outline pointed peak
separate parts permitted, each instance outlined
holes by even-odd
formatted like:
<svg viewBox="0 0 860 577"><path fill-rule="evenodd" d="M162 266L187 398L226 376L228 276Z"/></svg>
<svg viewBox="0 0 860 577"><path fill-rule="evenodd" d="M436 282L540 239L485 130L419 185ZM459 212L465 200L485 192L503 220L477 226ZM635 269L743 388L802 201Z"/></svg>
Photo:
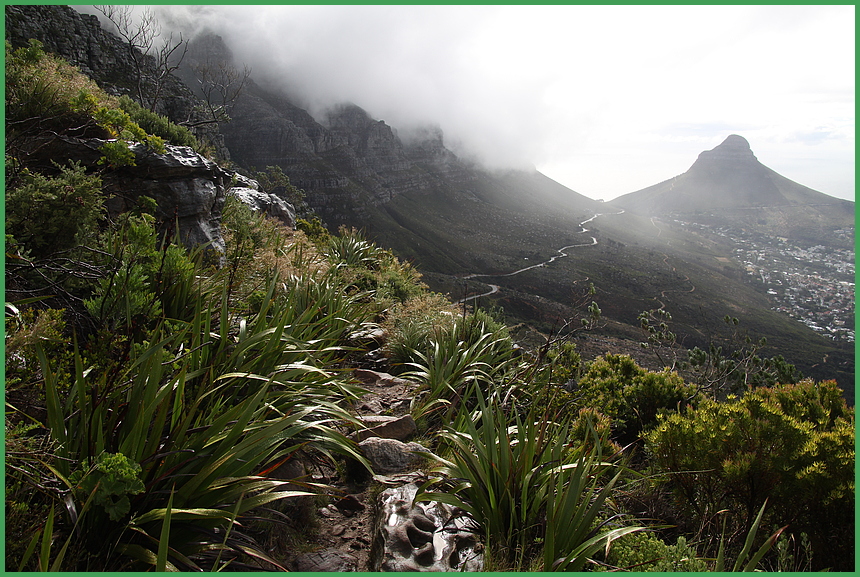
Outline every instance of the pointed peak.
<svg viewBox="0 0 860 577"><path fill-rule="evenodd" d="M733 134L727 137L717 148L730 148L740 150L751 150L749 143L745 138L739 135Z"/></svg>
<svg viewBox="0 0 860 577"><path fill-rule="evenodd" d="M727 137L721 144L711 150L702 152L698 158L700 159L724 159L736 161L741 160L746 161L753 160L757 160L752 151L748 141L744 137L734 134Z"/></svg>

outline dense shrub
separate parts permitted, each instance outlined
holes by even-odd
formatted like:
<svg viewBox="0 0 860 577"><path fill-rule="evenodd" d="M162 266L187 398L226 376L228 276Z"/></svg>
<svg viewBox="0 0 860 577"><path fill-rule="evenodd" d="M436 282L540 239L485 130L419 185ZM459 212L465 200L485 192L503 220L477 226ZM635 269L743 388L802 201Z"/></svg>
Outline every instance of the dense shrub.
<svg viewBox="0 0 860 577"><path fill-rule="evenodd" d="M674 492L687 515L713 535L719 530L718 513L727 509L731 531L748 530L759 507L768 499L769 505L765 526L789 524L792 531L806 531L812 540L818 563L843 563L853 557L853 518L854 492L854 411L846 406L835 383L806 380L798 384L757 389L741 397L719 402L704 398L697 409L664 415L654 429L645 435L655 472L665 473L664 481Z"/></svg>
<svg viewBox="0 0 860 577"><path fill-rule="evenodd" d="M96 84L62 59L44 52L41 42L32 39L28 46L13 50L10 44L6 43L5 93L6 97L7 145L9 139L25 131L65 130L69 127L79 127L84 124L97 106L104 105L110 98L98 88Z"/></svg>
<svg viewBox="0 0 860 577"><path fill-rule="evenodd" d="M290 182L289 177L285 174L280 166L267 166L265 171L256 171L252 170L252 178L257 181L262 190L279 197L291 204L294 208L297 216L309 216L310 210L305 200L306 196L305 191L296 187Z"/></svg>
<svg viewBox="0 0 860 577"><path fill-rule="evenodd" d="M155 321L165 313L172 318L185 319L187 315L193 291L195 268L183 247L175 243L159 242L154 217L145 213L138 215L128 213L121 216L118 225L105 231L101 238L102 254L105 258L103 265L108 272L97 284L92 295L84 303L92 316L110 330L121 328L129 330L153 325Z"/></svg>
<svg viewBox="0 0 860 577"><path fill-rule="evenodd" d="M6 191L6 231L19 243L35 257L44 257L71 248L90 238L96 230L96 226L104 211L101 179L96 175L87 174L85 167L77 163L71 163L67 166L56 165L59 172L54 178L24 169L18 175L16 187Z"/></svg>
<svg viewBox="0 0 860 577"><path fill-rule="evenodd" d="M130 119L148 133L159 137L175 145L191 147L196 150L200 148L198 143L191 131L170 121L165 117L143 107L124 94L117 101L119 107L128 114Z"/></svg>
<svg viewBox="0 0 860 577"><path fill-rule="evenodd" d="M628 355L607 354L591 362L580 380L574 393L580 406L595 407L612 419L616 437L624 444L636 440L640 433L655 423L658 414L664 411L679 411L696 400L696 390L686 384L677 373L667 370L653 372L643 369Z"/></svg>
<svg viewBox="0 0 860 577"><path fill-rule="evenodd" d="M707 563L702 559L698 558L697 553L687 542L685 537L679 536L675 545L668 545L652 532L639 532L624 536L613 543L604 561L605 565L599 565L596 570L600 571L620 569L641 572L701 572L710 570Z"/></svg>
<svg viewBox="0 0 860 577"><path fill-rule="evenodd" d="M164 140L180 144L195 147L196 141L189 131L170 122L165 118L145 110L127 97L119 98L108 95L77 69L58 57L44 52L41 43L31 39L29 46L14 50L6 43L6 101L7 129L11 138L7 139L7 155L19 136L51 136L62 133L116 139L104 144L100 149L103 155L100 164L113 167L134 165L134 154L129 150L127 141L141 142L157 153L164 153Z"/></svg>

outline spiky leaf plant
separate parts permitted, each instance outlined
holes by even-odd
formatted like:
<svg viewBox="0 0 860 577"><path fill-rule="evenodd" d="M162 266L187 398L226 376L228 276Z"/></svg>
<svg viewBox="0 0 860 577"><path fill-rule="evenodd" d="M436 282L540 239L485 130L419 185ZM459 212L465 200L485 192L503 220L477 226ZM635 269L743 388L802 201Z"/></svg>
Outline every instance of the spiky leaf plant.
<svg viewBox="0 0 860 577"><path fill-rule="evenodd" d="M513 407L505 411L496 394L487 399L478 391L478 405L474 413L462 409L454 424L442 431L442 451L450 453L446 458L430 455L439 465L432 471L441 476L443 491L427 491L428 482L416 496L416 500L433 500L458 507L472 519L476 530L484 538L492 563L503 569L527 570L542 561L544 570L582 570L590 557L600 549L608 547L614 539L640 529L636 527L605 528L598 521L598 515L604 513L623 470L600 454L601 443L580 444L579 440L571 438L572 426L569 418L556 419L533 408L521 417Z"/></svg>

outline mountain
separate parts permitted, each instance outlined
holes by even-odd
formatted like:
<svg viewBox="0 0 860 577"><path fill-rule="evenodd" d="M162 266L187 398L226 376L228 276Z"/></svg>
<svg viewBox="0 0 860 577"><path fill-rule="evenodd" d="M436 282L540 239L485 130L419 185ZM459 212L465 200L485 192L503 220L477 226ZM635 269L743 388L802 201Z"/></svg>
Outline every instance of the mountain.
<svg viewBox="0 0 860 577"><path fill-rule="evenodd" d="M431 126L400 137L396 130L352 103L331 109L318 121L279 92L250 81L231 112L232 121L223 127L224 142L232 160L244 167L258 169L278 165L294 185L306 191L308 205L333 229L343 225L363 229L369 236L430 271L454 273L469 272L498 256L516 238L519 252L524 238L527 250L536 250L545 245L541 238L593 215L600 204L559 184L536 171L489 171L463 160L445 147L443 133Z"/></svg>
<svg viewBox="0 0 860 577"><path fill-rule="evenodd" d="M766 287L749 274L732 241L707 229L694 231L674 221L684 219L714 228L720 223L743 227L744 232L804 239L807 245L853 242L853 236L834 237L834 230L853 228L853 203L839 201L788 180L760 164L744 138L734 135L712 151L704 152L685 175L606 204L591 200L533 170L489 171L460 158L445 146L443 132L432 127L400 136L398 130L354 104L344 104L316 119L290 99L284 90L250 82L231 113L232 121L221 128L232 159L244 168L278 165L307 195L307 202L332 230L344 225L361 229L373 240L415 264L431 288L456 299L485 293L475 304L503 309L508 321L552 332L580 315L589 285L594 285L604 321L600 330L577 344L586 355L621 349L648 363L637 343L642 338L637 317L643 311L666 307L674 317L673 329L685 348L732 341L721 320L725 316L738 317L754 337L768 336L767 356L781 354L815 378L836 378L848 390L853 382L853 359L848 345L837 345L774 309Z"/></svg>
<svg viewBox="0 0 860 577"><path fill-rule="evenodd" d="M758 162L744 138L732 136L714 150L703 152L688 172L668 181L606 203L591 200L533 170L490 171L460 158L446 147L443 133L434 127L403 133L354 104L342 104L315 118L289 97L287 90L249 80L222 130L217 148L224 151L233 168L248 172L278 165L295 185L305 190L307 202L333 231L342 226L354 227L416 266L432 289L457 300L469 295L476 306L503 309L507 321L550 333L583 316L583 304L595 299L604 313L600 327L576 339L585 359L608 351L632 353L645 365L638 319L640 312L664 308L673 314L673 329L683 347L731 344L731 331L722 326L724 316L737 317L754 337L768 337L766 356L781 354L806 374L817 379L835 378L853 399L854 364L853 343L831 341L775 308L768 283L740 255L780 236L805 249L822 245L853 254L853 203L837 200L787 180ZM65 7L7 7L7 36L21 46L29 34L54 42L51 47L95 76L113 93L123 93L122 60L111 55L117 48L102 33L95 18L77 18ZM200 40L201 53L229 57L229 51L216 36ZM194 107L187 86L165 100ZM813 297L801 290L796 297L808 301ZM810 259L798 253L795 264ZM853 330L853 314L844 326ZM815 305L827 309L823 296ZM162 112L177 115L176 106Z"/></svg>
<svg viewBox="0 0 860 577"><path fill-rule="evenodd" d="M669 216L713 225L728 224L756 229L760 232L806 241L826 241L834 228L854 225L854 202L840 200L802 185L782 176L758 161L745 138L738 135L729 135L723 143L711 150L702 152L688 171L667 181L618 197L608 204L649 216Z"/></svg>

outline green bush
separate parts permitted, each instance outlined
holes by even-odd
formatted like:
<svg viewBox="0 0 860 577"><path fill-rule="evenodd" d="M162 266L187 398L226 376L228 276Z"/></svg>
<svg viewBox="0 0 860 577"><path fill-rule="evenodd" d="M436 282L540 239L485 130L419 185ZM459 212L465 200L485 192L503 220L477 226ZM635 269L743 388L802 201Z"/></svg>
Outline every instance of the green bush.
<svg viewBox="0 0 860 577"><path fill-rule="evenodd" d="M90 314L110 330L122 328L128 330L150 324L153 319L159 318L162 312L161 304L156 295L153 285L158 259L154 218L150 215L135 216L128 214L123 216L123 225L105 232L102 237L102 245L109 259L106 263L109 272L97 285L92 296L83 302Z"/></svg>
<svg viewBox="0 0 860 577"><path fill-rule="evenodd" d="M309 219L297 218L296 223L297 229L305 233L310 240L322 246L328 244L331 236L330 234L321 221L318 216L314 216Z"/></svg>
<svg viewBox="0 0 860 577"><path fill-rule="evenodd" d="M99 163L114 167L134 165L134 155L128 148L127 141L133 140L144 144L157 153L165 153L164 139L191 146L195 144L194 137L185 129L172 124L164 118L144 110L127 97L119 99L106 94L94 82L61 58L45 53L39 41L31 40L30 45L13 51L7 41L6 48L6 109L8 130L12 135L72 132L78 135L87 134L118 139L104 145L101 150L104 156Z"/></svg>
<svg viewBox="0 0 860 577"><path fill-rule="evenodd" d="M723 403L704 398L698 407L683 414L671 413L661 417L657 426L645 436L654 472L665 474L664 481L674 492L684 513L714 535L719 526L717 513L727 509L730 530L740 532L748 530L759 507L769 498L766 526L791 524L791 531L807 531L815 549L817 561L843 567L853 555L853 519L854 491L854 411L846 406L835 383L806 381L796 384L757 389L739 398L731 397Z"/></svg>
<svg viewBox="0 0 860 577"><path fill-rule="evenodd" d="M15 240L36 257L45 257L71 248L89 239L96 232L98 223L104 214L101 178L87 174L86 169L78 163L71 163L67 166L55 165L59 172L56 176L47 176L25 169L18 174L18 185L6 191L6 230L13 235Z"/></svg>
<svg viewBox="0 0 860 577"><path fill-rule="evenodd" d="M452 324L438 326L429 341L425 351L413 350L408 356L418 359L410 364L414 369L404 374L419 383L420 387L412 402L412 412L416 417L431 416L434 423L447 422L460 410L460 406L473 407L479 393L486 397L493 383L501 380L518 361L514 358L512 343L506 327L488 319L484 313L455 318Z"/></svg>
<svg viewBox="0 0 860 577"><path fill-rule="evenodd" d="M7 145L10 137L25 131L60 131L68 128L86 125L95 106L107 97L96 84L62 59L44 52L41 42L31 39L28 46L13 50L7 40L6 47L5 92L6 99Z"/></svg>
<svg viewBox="0 0 860 577"><path fill-rule="evenodd" d="M613 543L604 561L608 567L601 565L596 569L602 571L619 569L640 572L698 572L709 571L707 563L702 559L698 558L695 550L687 544L686 537L679 536L675 545L668 545L654 533L642 531L622 537Z"/></svg>
<svg viewBox="0 0 860 577"><path fill-rule="evenodd" d="M625 444L636 440L642 432L654 424L658 415L663 411L678 411L696 399L696 389L687 385L678 374L667 369L660 372L652 372L639 367L633 359L627 355L607 354L592 361L579 381L575 394L580 406L595 407L612 419L616 437Z"/></svg>
<svg viewBox="0 0 860 577"><path fill-rule="evenodd" d="M285 174L280 166L267 166L265 171L252 171L252 178L257 181L261 189L269 193L274 194L293 205L297 215L305 215L310 211L305 200L306 195L304 190L298 188L291 184L289 177Z"/></svg>
<svg viewBox="0 0 860 577"><path fill-rule="evenodd" d="M190 147L197 150L199 146L197 140L191 131L170 121L165 117L143 107L124 94L118 100L119 107L128 115L130 120L135 123L147 133L157 136L175 145Z"/></svg>

